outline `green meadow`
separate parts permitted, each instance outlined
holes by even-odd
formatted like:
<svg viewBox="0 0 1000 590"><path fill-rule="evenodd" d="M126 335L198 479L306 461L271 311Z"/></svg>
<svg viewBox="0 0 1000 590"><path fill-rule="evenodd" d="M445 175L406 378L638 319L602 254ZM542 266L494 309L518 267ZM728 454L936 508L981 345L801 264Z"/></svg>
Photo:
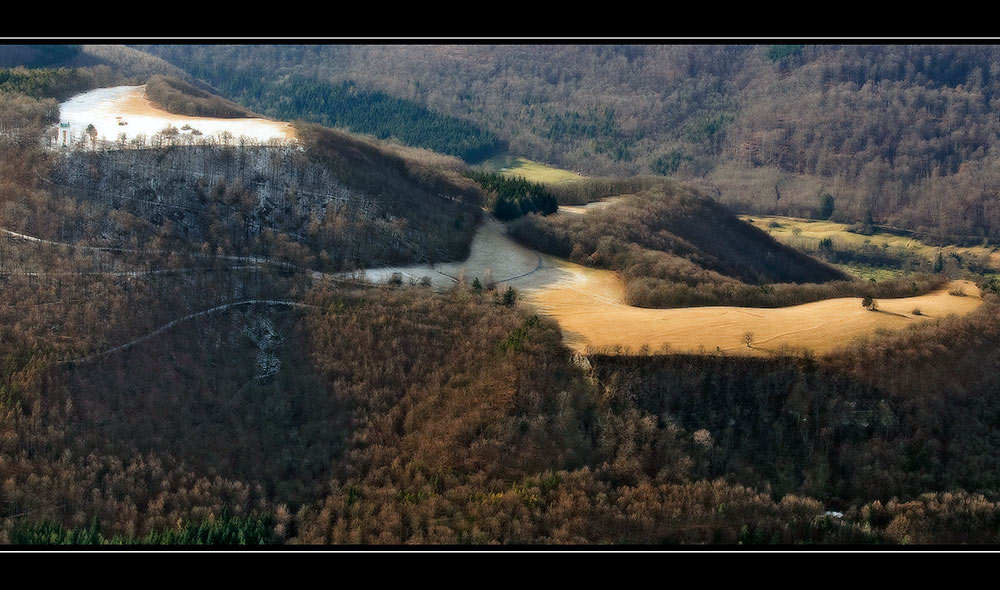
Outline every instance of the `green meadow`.
<svg viewBox="0 0 1000 590"><path fill-rule="evenodd" d="M553 183L561 183L577 181L585 178L580 175L566 170L553 167L521 157L511 156L507 154L500 154L485 161L482 165L484 169L512 176L521 176L530 182Z"/></svg>
<svg viewBox="0 0 1000 590"><path fill-rule="evenodd" d="M767 232L777 240L795 248L830 259L829 255L823 256L824 252L842 254L839 258L830 261L857 276L879 280L896 276L915 267L951 266L984 274L1000 271L1000 252L996 245L988 244L976 246L932 245L911 237L878 229L867 235L848 231L849 225L838 222L779 216L744 216L740 218Z"/></svg>

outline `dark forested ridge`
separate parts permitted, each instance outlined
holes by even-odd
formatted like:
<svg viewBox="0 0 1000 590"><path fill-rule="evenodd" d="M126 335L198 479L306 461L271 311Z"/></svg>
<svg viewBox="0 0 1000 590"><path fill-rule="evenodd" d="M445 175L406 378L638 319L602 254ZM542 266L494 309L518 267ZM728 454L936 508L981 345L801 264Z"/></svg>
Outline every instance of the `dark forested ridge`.
<svg viewBox="0 0 1000 590"><path fill-rule="evenodd" d="M83 48L79 45L40 44L24 45L9 44L4 46L0 54L0 67L7 67L22 66L32 68L41 68L64 64L80 56Z"/></svg>
<svg viewBox="0 0 1000 590"><path fill-rule="evenodd" d="M470 162L478 162L506 149L506 144L471 121L450 116L429 109L415 102L378 91L362 90L351 80L335 83L304 76L293 76L280 80L257 70L238 70L219 62L190 69L190 73L210 82L228 97L269 116L284 120L303 120L331 127L339 127L374 136L380 139L395 138L404 143L459 157Z"/></svg>
<svg viewBox="0 0 1000 590"><path fill-rule="evenodd" d="M248 46L142 46L143 50L194 72L221 61L237 71L273 72L273 78L293 74L337 84L354 79L359 90L385 93L454 117L472 120L510 145L511 152L588 174L619 175L654 173L701 180L719 199L745 212L815 216L822 208L823 194L834 196L836 219L859 222L869 213L878 222L940 235L976 240L1000 238L995 148L1000 132L994 113L1000 84L996 45L917 45L812 44L800 45L426 45Z"/></svg>
<svg viewBox="0 0 1000 590"><path fill-rule="evenodd" d="M151 76L159 74L204 86L184 71L152 55L120 45L94 45L90 44L72 45L40 44L2 44L0 48L0 68L27 68L35 70L58 69L71 69L98 72L103 76L113 76L113 82L102 81L101 85L120 84L140 84Z"/></svg>

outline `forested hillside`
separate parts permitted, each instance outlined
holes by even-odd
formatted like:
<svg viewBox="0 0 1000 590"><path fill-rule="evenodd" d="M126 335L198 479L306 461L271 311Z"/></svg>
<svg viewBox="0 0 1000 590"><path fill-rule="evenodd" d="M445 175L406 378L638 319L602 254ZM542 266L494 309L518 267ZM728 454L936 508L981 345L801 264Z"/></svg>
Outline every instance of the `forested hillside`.
<svg viewBox="0 0 1000 590"><path fill-rule="evenodd" d="M26 68L18 66L14 68L0 69L0 90L13 99L19 95L41 98L45 97L63 100L75 94L101 86L111 84L115 78L109 68L88 68L84 69L60 67L56 68Z"/></svg>
<svg viewBox="0 0 1000 590"><path fill-rule="evenodd" d="M392 264L461 259L466 254L479 214L480 191L472 181L449 169L447 158L409 151L413 156L431 158L437 168L365 140L330 130L306 127L299 131L306 148L254 145L247 141L226 145L206 141L195 145L169 145L140 147L131 143L110 149L72 153L54 163L42 186L57 199L85 203L93 212L55 218L36 212L34 200L10 202L9 229L24 233L114 247L197 248L207 252L222 251L237 256L261 256L316 270L337 271Z"/></svg>
<svg viewBox="0 0 1000 590"><path fill-rule="evenodd" d="M248 46L144 46L140 47L217 85L235 73L255 78L261 84L294 74L336 85L350 79L360 91L386 93L441 113L472 120L510 145L511 152L588 174L661 174L699 180L721 200L744 212L815 216L822 212L824 194L834 198L833 218L861 222L869 213L875 221L971 241L1000 238L1000 211L994 147L1000 137L1000 127L993 115L1000 86L995 45L630 45L426 45ZM227 63L225 77L210 70L213 63Z"/></svg>
<svg viewBox="0 0 1000 590"><path fill-rule="evenodd" d="M920 290L944 275L893 282L841 281L839 271L777 243L689 185L645 177L594 180L552 193L518 181L479 185L466 164L451 156L309 124L296 125L298 144L218 140L152 143L112 142L52 150L41 137L59 119L58 97L102 79L103 68L63 68L75 53L41 52L37 68L15 67L0 89L0 544L426 545L845 544L1000 543L1000 469L994 448L1000 422L1000 304L997 281L983 282L983 304L964 317L932 317L894 333L878 332L823 356L778 351L766 358L714 354L573 354L558 324L508 290L503 295L478 281L438 290L397 280L371 285L344 271L367 265L454 260L464 257L483 206L504 199L548 212L554 203L629 191L613 208L545 216L529 213L508 227L522 239L579 262L619 270L631 284L629 296L653 304L687 305L680 293L713 302L765 305L852 288ZM787 81L812 58L808 49L712 49L726 72L758 59ZM287 54L277 45L263 52L275 69L324 57L325 47ZM646 50L594 49L596 63L642 64ZM551 53L553 87L575 82L559 61L583 49L568 48ZM693 159L679 156L677 170L723 157L725 142ZM619 107L593 130L597 137L614 136ZM691 48L685 76L697 79L699 48ZM223 47L237 70L260 66ZM716 113L713 137L738 119ZM407 48L356 49L371 58ZM507 55L531 55L539 49L518 46ZM484 68L476 82L507 70ZM475 53L456 47L447 59ZM183 83L169 88L198 97Z"/></svg>
<svg viewBox="0 0 1000 590"><path fill-rule="evenodd" d="M183 70L147 53L120 45L50 45L34 44L30 45L4 44L0 49L0 67L7 68L22 67L34 69L58 68L81 69L87 70L96 69L115 76L117 83L137 83L157 74L164 75L194 83L198 83Z"/></svg>
<svg viewBox="0 0 1000 590"><path fill-rule="evenodd" d="M145 96L169 112L191 116L230 118L255 117L254 113L218 95L197 88L186 82L157 74L149 78L145 85Z"/></svg>
<svg viewBox="0 0 1000 590"><path fill-rule="evenodd" d="M531 214L510 224L511 235L530 247L589 266L619 271L626 284L626 301L631 305L657 308L710 305L778 307L843 296L899 297L916 295L939 285L944 278L916 274L878 282L860 281L816 259L774 241L768 234L739 220L722 206L690 187L665 180L619 199L613 205L583 214L564 214L546 217Z"/></svg>
<svg viewBox="0 0 1000 590"><path fill-rule="evenodd" d="M236 70L222 61L191 68L191 73L215 85L222 93L254 110L282 120L302 120L372 135L380 139L395 138L409 145L423 147L441 153L457 156L471 162L480 161L506 149L506 144L470 120L449 116L427 108L413 101L393 96L380 91L361 90L351 79L336 83L299 75L277 78L254 71Z"/></svg>

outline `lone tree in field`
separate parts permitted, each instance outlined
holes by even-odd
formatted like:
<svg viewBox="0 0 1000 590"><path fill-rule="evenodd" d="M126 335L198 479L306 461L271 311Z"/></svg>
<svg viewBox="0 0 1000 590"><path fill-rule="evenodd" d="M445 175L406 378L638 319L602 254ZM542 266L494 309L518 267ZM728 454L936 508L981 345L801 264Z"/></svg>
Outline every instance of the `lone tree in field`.
<svg viewBox="0 0 1000 590"><path fill-rule="evenodd" d="M743 334L742 339L747 348L752 348L752 345L754 337L754 332L748 331Z"/></svg>
<svg viewBox="0 0 1000 590"><path fill-rule="evenodd" d="M835 198L829 193L825 193L821 199L821 203L818 215L819 219L829 219L833 215L835 208Z"/></svg>
<svg viewBox="0 0 1000 590"><path fill-rule="evenodd" d="M878 310L877 306L877 302L869 294L863 298L862 302L862 306L869 311L876 311Z"/></svg>

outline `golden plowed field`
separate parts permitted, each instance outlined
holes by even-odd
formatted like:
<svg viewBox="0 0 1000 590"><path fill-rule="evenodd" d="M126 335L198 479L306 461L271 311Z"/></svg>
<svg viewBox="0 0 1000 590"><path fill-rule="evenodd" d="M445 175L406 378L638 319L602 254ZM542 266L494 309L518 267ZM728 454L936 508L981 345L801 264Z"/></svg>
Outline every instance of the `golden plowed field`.
<svg viewBox="0 0 1000 590"><path fill-rule="evenodd" d="M836 298L783 308L703 307L667 309L637 308L624 304L624 286L614 273L584 269L565 282L525 291L525 299L558 321L570 346L580 352L606 347L623 346L635 351L645 345L653 351L663 350L665 345L673 352L727 353L765 355L779 352L783 347L806 348L816 353L827 353L857 337L881 329L898 329L920 322L953 314L963 315L982 304L981 294L973 282L955 281L938 291L916 297L877 300L877 311L869 311L862 307L860 298ZM954 289L964 290L964 297L949 294ZM745 334L752 333L751 346L746 345Z"/></svg>

